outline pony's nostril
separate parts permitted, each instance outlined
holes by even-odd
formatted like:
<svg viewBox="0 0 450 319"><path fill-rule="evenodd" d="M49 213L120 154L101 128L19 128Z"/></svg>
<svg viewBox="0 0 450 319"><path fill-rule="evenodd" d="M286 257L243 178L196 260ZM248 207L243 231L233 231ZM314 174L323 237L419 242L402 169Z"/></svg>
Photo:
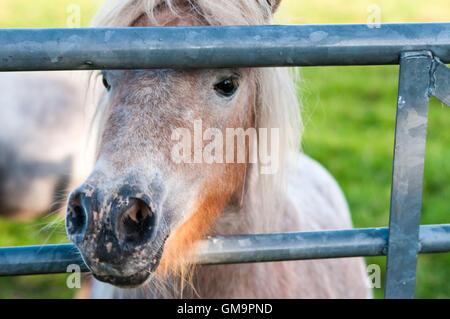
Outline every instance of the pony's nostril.
<svg viewBox="0 0 450 319"><path fill-rule="evenodd" d="M86 229L87 223L87 219L86 214L84 209L81 205L79 198L79 196L76 196L75 199L72 199L69 204L66 219L66 228L69 235L74 239L81 240L84 236Z"/></svg>
<svg viewBox="0 0 450 319"><path fill-rule="evenodd" d="M76 232L82 232L86 223L86 220L83 208L80 206L78 205L73 208L74 212L74 217L72 221L72 227L75 233Z"/></svg>
<svg viewBox="0 0 450 319"><path fill-rule="evenodd" d="M120 217L118 225L118 231L119 239L124 242L138 244L146 241L151 235L154 224L154 215L150 208L141 200L137 199L132 199L133 203Z"/></svg>

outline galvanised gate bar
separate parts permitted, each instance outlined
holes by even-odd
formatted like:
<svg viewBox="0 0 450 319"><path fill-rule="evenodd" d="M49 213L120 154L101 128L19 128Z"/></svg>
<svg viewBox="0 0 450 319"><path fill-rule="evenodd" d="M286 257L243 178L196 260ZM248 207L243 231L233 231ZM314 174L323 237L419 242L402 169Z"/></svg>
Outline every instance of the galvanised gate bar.
<svg viewBox="0 0 450 319"><path fill-rule="evenodd" d="M18 29L0 30L0 71L127 69L164 68L270 67L287 66L366 65L400 64L389 228L375 228L295 233L228 236L209 238L202 242L197 261L202 264L235 263L387 255L385 298L413 298L414 292L417 258L418 253L450 252L450 224L420 226L422 187L429 97L433 95L450 106L450 69L445 64L450 62L450 23L428 23L424 24L382 24L378 29L372 25L320 25L142 28L51 29ZM0 275L4 276L66 272L68 264L78 264L83 271L88 271L75 247L69 244L0 248Z"/></svg>

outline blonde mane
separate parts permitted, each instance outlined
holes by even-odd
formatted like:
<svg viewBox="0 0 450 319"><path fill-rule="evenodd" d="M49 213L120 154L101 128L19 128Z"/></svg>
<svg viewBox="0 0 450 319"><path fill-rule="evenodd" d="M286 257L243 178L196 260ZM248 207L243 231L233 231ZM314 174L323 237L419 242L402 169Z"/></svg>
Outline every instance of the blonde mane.
<svg viewBox="0 0 450 319"><path fill-rule="evenodd" d="M257 88L255 109L256 128L279 129L279 168L276 174L259 175L252 191L258 193L257 197L261 200L261 207L268 211L264 214L267 218L259 232L275 231L273 223L280 221L276 213L276 205L281 201L273 199L284 191L285 179L283 167L291 150L298 152L300 148L300 140L302 129L300 114L300 108L292 75L287 68L255 68L251 70ZM266 0L188 0L182 2L188 5L193 16L199 17L209 25L266 25L272 23L272 5ZM153 25L159 25L154 10L160 6L168 7L174 15L178 15L177 4L181 1L173 0L109 0L101 7L94 18L91 25L95 27L129 27L143 14L147 14ZM105 122L105 96L99 104L97 117L101 124Z"/></svg>

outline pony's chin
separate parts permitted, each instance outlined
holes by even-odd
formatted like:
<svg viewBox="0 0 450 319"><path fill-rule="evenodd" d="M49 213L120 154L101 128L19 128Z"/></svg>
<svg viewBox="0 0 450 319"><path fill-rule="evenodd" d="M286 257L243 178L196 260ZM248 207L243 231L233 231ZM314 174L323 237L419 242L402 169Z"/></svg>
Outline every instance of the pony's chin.
<svg viewBox="0 0 450 319"><path fill-rule="evenodd" d="M94 278L100 281L116 286L120 288L136 288L143 285L150 277L151 273L146 271L144 271L128 276L123 276L103 275L99 275L93 274Z"/></svg>

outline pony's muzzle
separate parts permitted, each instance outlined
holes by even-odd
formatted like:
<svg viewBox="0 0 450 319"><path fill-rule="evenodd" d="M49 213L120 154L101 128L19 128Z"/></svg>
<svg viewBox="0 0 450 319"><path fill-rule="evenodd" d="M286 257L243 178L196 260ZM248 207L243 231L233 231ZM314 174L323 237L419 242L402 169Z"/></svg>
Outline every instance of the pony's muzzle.
<svg viewBox="0 0 450 319"><path fill-rule="evenodd" d="M70 239L76 244L82 244L88 234L102 228L98 234L104 233L105 227L111 237L110 247L113 242L117 242L118 246L124 249L128 249L142 244L146 242L151 238L155 223L155 213L145 201L141 199L132 197L128 194L120 194L120 192L109 201L109 204L99 202L99 196L91 191L86 191L78 190L70 195L68 203L66 221L66 228Z"/></svg>
<svg viewBox="0 0 450 319"><path fill-rule="evenodd" d="M69 239L75 244L95 278L122 287L129 287L138 285L144 282L159 265L166 236L164 231L165 227L160 226L161 213L156 211L158 206L154 203L159 201L160 192L150 188L145 192L138 182L126 181L117 188L104 189L100 178L91 178L71 193L67 202L66 229ZM153 198L147 195L152 194Z"/></svg>

